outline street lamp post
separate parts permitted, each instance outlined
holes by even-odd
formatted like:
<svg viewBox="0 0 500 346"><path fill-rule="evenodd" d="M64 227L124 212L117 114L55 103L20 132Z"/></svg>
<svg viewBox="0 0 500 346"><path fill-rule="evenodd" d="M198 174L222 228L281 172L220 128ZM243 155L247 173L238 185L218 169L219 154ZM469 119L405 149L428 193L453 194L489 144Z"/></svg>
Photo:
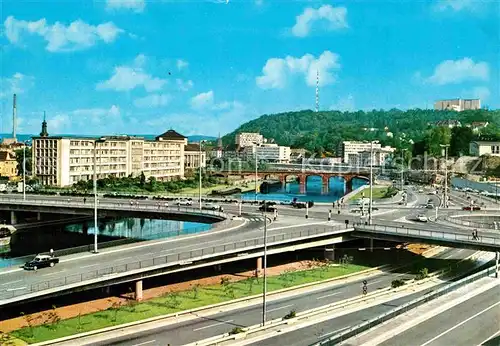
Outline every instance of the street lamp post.
<svg viewBox="0 0 500 346"><path fill-rule="evenodd" d="M373 192L373 141L371 141L370 152L370 192L369 211L369 223L371 226L372 222L372 212Z"/></svg>
<svg viewBox="0 0 500 346"><path fill-rule="evenodd" d="M201 212L202 208L202 143L204 143L204 141L202 140L200 140L199 149L199 209Z"/></svg>
<svg viewBox="0 0 500 346"><path fill-rule="evenodd" d="M255 147L255 168L255 201L257 201L258 189L258 160L257 147L257 143L254 143Z"/></svg>
<svg viewBox="0 0 500 346"><path fill-rule="evenodd" d="M404 182L404 153L406 150L407 149L402 149L401 152L401 190L403 190Z"/></svg>
<svg viewBox="0 0 500 346"><path fill-rule="evenodd" d="M23 148L23 200L26 200L26 143L25 141Z"/></svg>
<svg viewBox="0 0 500 346"><path fill-rule="evenodd" d="M93 159L94 163L93 178L94 202L94 253L98 253L98 225L97 220L98 222L97 213L98 215L97 206L98 202L97 189L97 144L100 143L104 143L106 139L103 137L100 138L95 140L94 143L94 155Z"/></svg>
<svg viewBox="0 0 500 346"><path fill-rule="evenodd" d="M262 325L265 326L266 320L266 309L267 287L267 214L266 216L267 209L267 205L265 199L263 202L264 225L264 249L263 272L263 298Z"/></svg>
<svg viewBox="0 0 500 346"><path fill-rule="evenodd" d="M444 191L444 205L443 203L444 208L447 208L448 204L447 196L448 184L448 172L447 168L448 152L448 147L451 145L447 144L442 144L440 145L445 151L445 172Z"/></svg>

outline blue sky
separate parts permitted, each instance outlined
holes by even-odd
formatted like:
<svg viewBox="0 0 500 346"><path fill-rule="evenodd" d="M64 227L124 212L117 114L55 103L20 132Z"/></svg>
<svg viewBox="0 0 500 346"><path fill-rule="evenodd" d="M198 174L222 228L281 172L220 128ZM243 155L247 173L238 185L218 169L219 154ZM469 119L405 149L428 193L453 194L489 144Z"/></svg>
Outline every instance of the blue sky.
<svg viewBox="0 0 500 346"><path fill-rule="evenodd" d="M12 93L18 93L19 133L39 133L43 112L46 111L50 134L158 134L171 127L186 135L197 134L214 135L227 133L247 121L267 113L314 108L316 73L320 71L320 109L362 110L398 108L430 107L439 98L478 97L491 108L499 108L500 6L498 1L462 0L432 1L304 1L242 0L185 1L169 0L118 0L44 1L4 0L1 5L0 108L1 122L0 133L11 130Z"/></svg>

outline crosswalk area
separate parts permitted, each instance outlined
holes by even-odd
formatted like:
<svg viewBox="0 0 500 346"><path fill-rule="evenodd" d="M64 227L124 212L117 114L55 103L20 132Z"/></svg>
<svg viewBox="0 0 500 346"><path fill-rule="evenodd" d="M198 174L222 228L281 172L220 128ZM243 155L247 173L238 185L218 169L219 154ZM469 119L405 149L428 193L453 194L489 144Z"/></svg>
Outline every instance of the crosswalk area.
<svg viewBox="0 0 500 346"><path fill-rule="evenodd" d="M247 216L246 219L251 222L264 222L264 217L260 216Z"/></svg>

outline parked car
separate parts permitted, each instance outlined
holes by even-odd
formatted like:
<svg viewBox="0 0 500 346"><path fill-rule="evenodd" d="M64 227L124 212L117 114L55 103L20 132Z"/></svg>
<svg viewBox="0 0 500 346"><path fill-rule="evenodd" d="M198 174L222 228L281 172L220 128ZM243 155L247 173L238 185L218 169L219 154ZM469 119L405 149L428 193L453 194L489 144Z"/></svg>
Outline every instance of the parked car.
<svg viewBox="0 0 500 346"><path fill-rule="evenodd" d="M478 211L482 209L478 206L466 206L462 208L462 210L467 211Z"/></svg>
<svg viewBox="0 0 500 346"><path fill-rule="evenodd" d="M427 216L420 214L418 216L417 214L416 221L423 222L428 222L428 220Z"/></svg>
<svg viewBox="0 0 500 346"><path fill-rule="evenodd" d="M276 207L267 205L267 206L262 205L259 207L259 211L274 212L276 209Z"/></svg>
<svg viewBox="0 0 500 346"><path fill-rule="evenodd" d="M23 268L27 270L35 270L35 271L40 268L47 267L52 267L56 264L60 262L58 258L47 255L37 255L33 260L29 261L24 264Z"/></svg>
<svg viewBox="0 0 500 346"><path fill-rule="evenodd" d="M220 208L220 206L216 204L212 203L207 203L202 206L202 209L209 210L219 210Z"/></svg>
<svg viewBox="0 0 500 346"><path fill-rule="evenodd" d="M192 201L185 199L180 199L176 201L176 205L181 206L179 205L186 206L190 206L192 205Z"/></svg>
<svg viewBox="0 0 500 346"><path fill-rule="evenodd" d="M429 209L434 209L435 208L434 205L429 203L429 204L426 205L426 208Z"/></svg>

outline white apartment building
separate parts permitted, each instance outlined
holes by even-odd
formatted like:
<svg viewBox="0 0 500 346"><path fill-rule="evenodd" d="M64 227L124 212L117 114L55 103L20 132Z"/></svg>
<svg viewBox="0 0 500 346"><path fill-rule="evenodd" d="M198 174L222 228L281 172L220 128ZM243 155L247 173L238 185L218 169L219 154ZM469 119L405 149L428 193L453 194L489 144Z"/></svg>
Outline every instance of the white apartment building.
<svg viewBox="0 0 500 346"><path fill-rule="evenodd" d="M206 151L200 151L200 144L186 144L184 151L184 159L185 157L184 164L185 170L191 169L196 169L200 167L200 157L201 159L201 166L202 168L206 167Z"/></svg>
<svg viewBox="0 0 500 346"><path fill-rule="evenodd" d="M267 162L284 163L289 163L290 161L291 151L290 147L280 146L274 143L268 143L270 144L265 144L249 146L243 148L242 152L243 156L247 158L247 160L254 159L256 154L258 160L262 160Z"/></svg>
<svg viewBox="0 0 500 346"><path fill-rule="evenodd" d="M470 143L469 148L470 155L475 156L489 155L494 156L500 157L500 141L474 141Z"/></svg>
<svg viewBox="0 0 500 346"><path fill-rule="evenodd" d="M33 172L40 180L43 185L62 186L69 186L81 180L93 180L94 166L94 150L96 158L96 169L98 179L113 176L119 178L131 175L136 176L143 172L147 178L152 176L159 180L169 180L184 177L184 149L187 139L173 130L169 130L154 140L146 140L142 137L126 136L109 136L100 138L47 136L33 137L32 142L32 156Z"/></svg>
<svg viewBox="0 0 500 346"><path fill-rule="evenodd" d="M481 103L480 99L450 99L446 100L440 100L434 103L434 110L452 110L460 112L466 110L475 110L481 108Z"/></svg>
<svg viewBox="0 0 500 346"><path fill-rule="evenodd" d="M357 159L356 165L365 167L370 165L377 166L384 166L387 161L394 152L390 150L381 149L377 149L372 151L366 151L360 152L357 156L356 161Z"/></svg>
<svg viewBox="0 0 500 346"><path fill-rule="evenodd" d="M255 144L259 145L264 143L265 141L263 136L259 133L247 133L244 132L237 134L235 138L235 143L238 149L240 148L244 148L248 146L252 146Z"/></svg>
<svg viewBox="0 0 500 346"><path fill-rule="evenodd" d="M354 165L359 165L365 161L361 158L360 154L364 152L368 152L368 154L365 154L364 158L368 155L368 160L365 162L369 162L369 152L373 149L373 152L380 152L374 156L374 166L376 162L381 162L385 161L385 154L389 155L393 153L396 149L389 146L382 147L378 141L373 143L373 148L369 141L365 142L343 141L342 144L342 154L343 162L347 164ZM380 158L378 160L376 155Z"/></svg>

